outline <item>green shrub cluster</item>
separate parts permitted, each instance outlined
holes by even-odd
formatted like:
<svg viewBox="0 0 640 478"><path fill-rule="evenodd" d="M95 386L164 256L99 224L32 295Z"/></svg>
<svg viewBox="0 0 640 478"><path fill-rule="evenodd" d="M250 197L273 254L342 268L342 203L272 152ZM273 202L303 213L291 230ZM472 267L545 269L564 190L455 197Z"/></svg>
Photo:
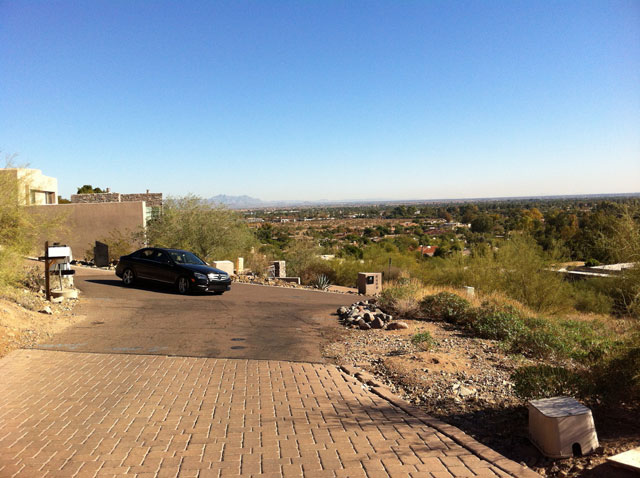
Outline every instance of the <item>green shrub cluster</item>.
<svg viewBox="0 0 640 478"><path fill-rule="evenodd" d="M471 303L456 294L448 292L440 292L440 293L423 298L420 304L421 312L428 318L438 320L443 320L447 322L458 324L463 324L467 322L469 314L472 308Z"/></svg>
<svg viewBox="0 0 640 478"><path fill-rule="evenodd" d="M525 332L526 327L523 320L516 309L510 306L501 307L493 304L484 303L481 307L475 309L472 314L468 314L473 318L468 322L469 329L473 331L475 335L484 338L510 342L514 340Z"/></svg>
<svg viewBox="0 0 640 478"><path fill-rule="evenodd" d="M425 350L429 350L436 345L436 342L428 331L423 331L425 332L418 333L412 336L411 341L413 344Z"/></svg>
<svg viewBox="0 0 640 478"><path fill-rule="evenodd" d="M512 378L516 394L521 397L527 399L532 399L543 398L561 395L578 396L583 396L587 394L590 389L590 382L582 375L566 368L547 365L535 365L531 366L521 367L512 374Z"/></svg>

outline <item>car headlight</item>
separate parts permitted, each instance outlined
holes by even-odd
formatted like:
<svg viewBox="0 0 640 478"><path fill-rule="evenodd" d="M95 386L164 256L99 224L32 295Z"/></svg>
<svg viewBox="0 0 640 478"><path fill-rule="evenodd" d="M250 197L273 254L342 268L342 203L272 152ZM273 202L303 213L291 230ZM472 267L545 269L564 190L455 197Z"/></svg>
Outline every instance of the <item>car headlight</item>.
<svg viewBox="0 0 640 478"><path fill-rule="evenodd" d="M194 277L199 280L207 280L207 276L205 274L197 273L199 272L194 272Z"/></svg>

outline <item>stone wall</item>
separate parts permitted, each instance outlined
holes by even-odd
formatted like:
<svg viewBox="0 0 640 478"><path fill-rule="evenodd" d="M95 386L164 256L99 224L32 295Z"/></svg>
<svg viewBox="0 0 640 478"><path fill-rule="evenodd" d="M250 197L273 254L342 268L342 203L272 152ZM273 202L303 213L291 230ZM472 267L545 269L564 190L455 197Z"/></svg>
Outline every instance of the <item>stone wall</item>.
<svg viewBox="0 0 640 478"><path fill-rule="evenodd" d="M96 193L94 194L77 194L71 195L70 201L75 204L78 203L106 203L121 202L121 193Z"/></svg>
<svg viewBox="0 0 640 478"><path fill-rule="evenodd" d="M161 207L163 204L163 193L137 193L135 194L121 194L121 202L128 202L145 201L147 207Z"/></svg>
<svg viewBox="0 0 640 478"><path fill-rule="evenodd" d="M161 207L163 203L163 193L144 193L126 194L107 192L109 193L81 194L77 194L71 195L71 202L76 204L79 203L100 203L123 202L138 202L142 201L146 202L147 207Z"/></svg>

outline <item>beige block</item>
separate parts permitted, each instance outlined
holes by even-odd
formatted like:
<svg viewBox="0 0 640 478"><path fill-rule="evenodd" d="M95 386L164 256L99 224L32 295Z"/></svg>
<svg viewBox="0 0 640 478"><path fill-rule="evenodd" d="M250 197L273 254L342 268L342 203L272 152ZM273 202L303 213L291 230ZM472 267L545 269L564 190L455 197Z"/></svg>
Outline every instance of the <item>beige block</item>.
<svg viewBox="0 0 640 478"><path fill-rule="evenodd" d="M544 455L555 458L569 457L579 453L583 455L590 453L599 446L591 410L570 397L554 397L546 399L529 401L529 431L531 440Z"/></svg>
<svg viewBox="0 0 640 478"><path fill-rule="evenodd" d="M234 275L234 265L232 261L227 260L223 260L221 261L213 261L212 266L225 272L230 275Z"/></svg>

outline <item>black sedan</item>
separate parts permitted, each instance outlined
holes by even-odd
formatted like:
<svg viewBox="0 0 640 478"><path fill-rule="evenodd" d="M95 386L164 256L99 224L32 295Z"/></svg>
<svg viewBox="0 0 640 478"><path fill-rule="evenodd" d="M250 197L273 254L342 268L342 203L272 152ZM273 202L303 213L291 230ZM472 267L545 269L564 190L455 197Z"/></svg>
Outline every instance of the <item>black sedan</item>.
<svg viewBox="0 0 640 478"><path fill-rule="evenodd" d="M131 286L138 280L148 280L175 285L179 293L186 294L192 291L211 291L219 295L230 289L231 278L226 272L211 267L191 252L175 249L153 248L144 248L130 254L121 257L116 268L116 275L122 279L125 286Z"/></svg>

